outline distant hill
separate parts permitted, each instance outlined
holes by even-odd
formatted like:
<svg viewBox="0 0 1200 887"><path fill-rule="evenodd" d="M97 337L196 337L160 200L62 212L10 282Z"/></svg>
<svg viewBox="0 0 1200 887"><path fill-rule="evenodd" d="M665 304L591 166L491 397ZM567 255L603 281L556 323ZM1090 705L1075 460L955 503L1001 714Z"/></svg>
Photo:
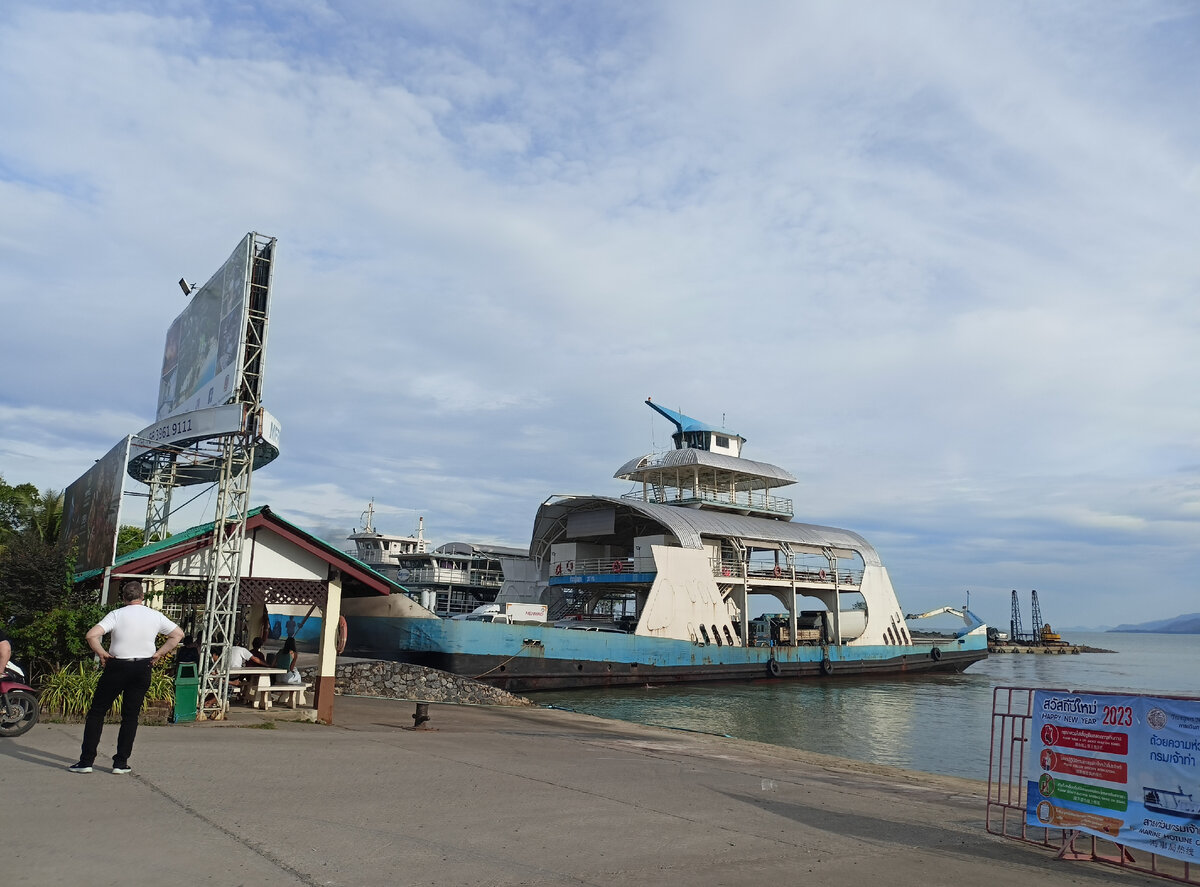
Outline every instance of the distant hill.
<svg viewBox="0 0 1200 887"><path fill-rule="evenodd" d="M1113 632L1138 633L1200 634L1200 613L1182 615L1168 619L1158 620L1137 624L1123 624L1109 630Z"/></svg>

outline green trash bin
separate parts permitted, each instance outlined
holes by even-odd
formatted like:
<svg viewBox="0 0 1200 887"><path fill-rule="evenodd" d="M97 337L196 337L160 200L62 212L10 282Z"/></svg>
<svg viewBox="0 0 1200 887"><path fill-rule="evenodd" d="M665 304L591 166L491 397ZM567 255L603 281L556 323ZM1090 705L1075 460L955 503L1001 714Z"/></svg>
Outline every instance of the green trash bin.
<svg viewBox="0 0 1200 887"><path fill-rule="evenodd" d="M175 677L174 696L174 704L172 718L173 723L190 722L197 720L198 706L199 682L196 663L186 662L178 665Z"/></svg>

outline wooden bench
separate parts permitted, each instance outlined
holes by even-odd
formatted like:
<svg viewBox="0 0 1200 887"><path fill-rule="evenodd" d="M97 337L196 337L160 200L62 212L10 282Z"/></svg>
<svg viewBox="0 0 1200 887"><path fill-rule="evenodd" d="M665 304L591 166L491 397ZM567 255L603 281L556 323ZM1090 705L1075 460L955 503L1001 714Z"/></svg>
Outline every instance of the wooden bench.
<svg viewBox="0 0 1200 887"><path fill-rule="evenodd" d="M306 694L312 685L307 683L300 684L273 684L265 686L260 686L257 690L256 707L262 710L269 710L271 706L271 696L280 693L288 695L289 708L295 709L301 706L307 706Z"/></svg>

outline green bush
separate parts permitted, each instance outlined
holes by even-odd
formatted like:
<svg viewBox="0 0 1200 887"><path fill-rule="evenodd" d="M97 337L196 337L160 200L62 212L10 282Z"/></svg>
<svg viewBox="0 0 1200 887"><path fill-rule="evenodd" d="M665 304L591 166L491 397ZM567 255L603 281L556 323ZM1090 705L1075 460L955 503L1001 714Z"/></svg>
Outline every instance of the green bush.
<svg viewBox="0 0 1200 887"><path fill-rule="evenodd" d="M43 710L52 715L70 719L83 718L87 713L102 670L88 661L57 669L46 675L40 683L39 696ZM145 705L156 703L165 703L170 706L174 701L173 693L174 685L170 669L174 658L169 658L153 668L150 689L145 698ZM108 717L118 717L120 712L120 698L108 713Z"/></svg>
<svg viewBox="0 0 1200 887"><path fill-rule="evenodd" d="M103 618L107 609L93 603L77 606L59 606L44 612L33 614L24 624L14 624L9 628L14 660L29 665L30 679L36 675L61 669L64 663L75 662L93 655L85 640L86 632Z"/></svg>

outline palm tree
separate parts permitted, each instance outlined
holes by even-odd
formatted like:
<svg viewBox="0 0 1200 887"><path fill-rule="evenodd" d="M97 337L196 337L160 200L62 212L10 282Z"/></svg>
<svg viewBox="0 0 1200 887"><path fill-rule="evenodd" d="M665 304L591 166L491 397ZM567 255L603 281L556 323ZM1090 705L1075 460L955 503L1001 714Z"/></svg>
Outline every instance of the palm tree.
<svg viewBox="0 0 1200 887"><path fill-rule="evenodd" d="M55 546L59 541L62 525L64 497L62 491L47 489L34 498L30 505L24 527L46 546Z"/></svg>

